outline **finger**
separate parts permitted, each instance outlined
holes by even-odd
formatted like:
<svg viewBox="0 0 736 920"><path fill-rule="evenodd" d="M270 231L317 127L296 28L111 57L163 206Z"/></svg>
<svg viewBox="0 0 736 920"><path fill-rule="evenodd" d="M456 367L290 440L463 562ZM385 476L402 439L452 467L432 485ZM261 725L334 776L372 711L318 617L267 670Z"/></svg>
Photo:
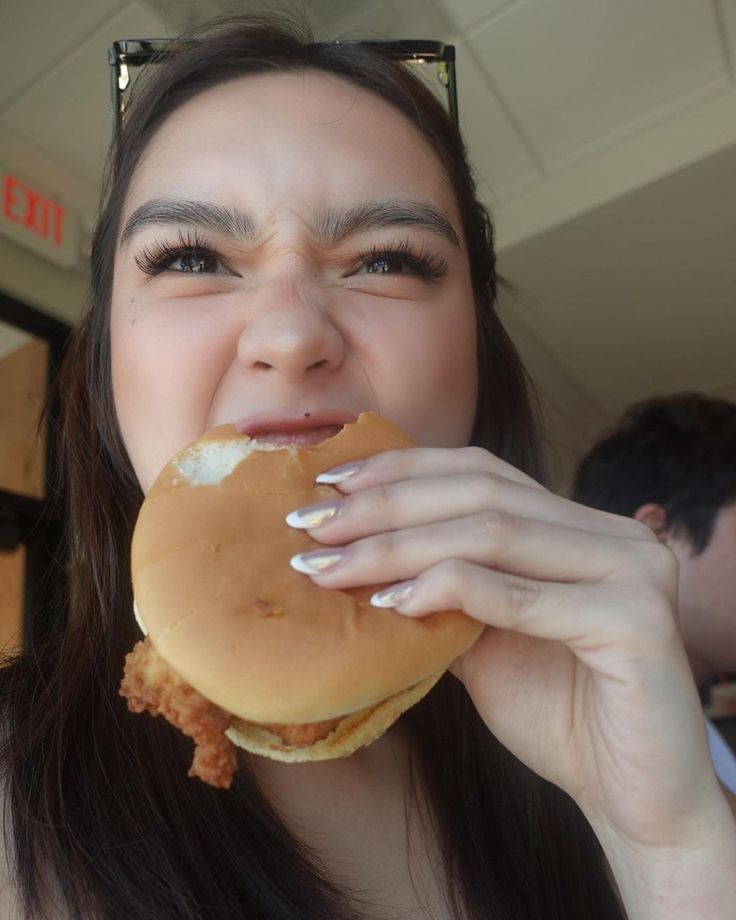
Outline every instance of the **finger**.
<svg viewBox="0 0 736 920"><path fill-rule="evenodd" d="M490 473L541 490L543 486L510 464L480 447L471 446L459 448L415 448L391 450L376 454L363 461L347 463L317 476L317 482L332 484L347 494L372 486L414 478L446 476L473 473Z"/></svg>
<svg viewBox="0 0 736 920"><path fill-rule="evenodd" d="M633 542L620 536L600 535L593 537L584 531L494 511L395 531L385 532L354 541L348 546L332 547L301 554L291 564L300 571L313 575L320 586L341 589L362 585L409 579L446 559L456 559L531 579L568 582L599 581L620 573L651 579L661 577L662 584L676 580L676 569L670 552L658 542Z"/></svg>
<svg viewBox="0 0 736 920"><path fill-rule="evenodd" d="M649 587L633 598L629 585L613 582L602 592L600 586L583 582L573 583L545 582L493 570L459 559L442 561L424 572L405 586L395 610L405 616L419 617L445 609L459 609L480 622L499 629L512 631L536 638L561 642L572 650L580 659L612 677L622 678L627 667L641 668L680 644L671 602L666 593Z"/></svg>
<svg viewBox="0 0 736 920"><path fill-rule="evenodd" d="M462 475L419 478L368 487L342 499L321 502L292 512L285 519L290 526L308 530L317 541L330 545L351 542L369 535L408 528L486 512L490 515L510 515L573 528L578 530L653 542L656 538L651 530L633 519L596 511L539 488L516 482L495 474L471 472ZM488 517L497 522L502 519Z"/></svg>

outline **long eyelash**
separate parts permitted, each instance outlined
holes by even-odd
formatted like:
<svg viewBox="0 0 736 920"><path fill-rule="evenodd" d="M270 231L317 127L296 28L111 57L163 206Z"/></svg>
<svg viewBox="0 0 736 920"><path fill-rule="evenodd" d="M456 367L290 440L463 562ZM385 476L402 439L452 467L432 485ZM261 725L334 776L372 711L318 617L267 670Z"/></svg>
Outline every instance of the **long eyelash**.
<svg viewBox="0 0 736 920"><path fill-rule="evenodd" d="M186 233L181 230L178 231L178 245L161 240L144 247L134 258L136 263L140 270L149 275L155 275L167 269L178 257L191 250L196 250L214 254L213 250L197 232L187 229Z"/></svg>
<svg viewBox="0 0 736 920"><path fill-rule="evenodd" d="M408 266L421 277L430 281L437 281L446 274L448 267L446 259L424 247L418 251L414 250L408 239L395 243L391 242L385 245L376 245L369 251L359 254L358 258L361 262L375 260L387 257L402 257Z"/></svg>

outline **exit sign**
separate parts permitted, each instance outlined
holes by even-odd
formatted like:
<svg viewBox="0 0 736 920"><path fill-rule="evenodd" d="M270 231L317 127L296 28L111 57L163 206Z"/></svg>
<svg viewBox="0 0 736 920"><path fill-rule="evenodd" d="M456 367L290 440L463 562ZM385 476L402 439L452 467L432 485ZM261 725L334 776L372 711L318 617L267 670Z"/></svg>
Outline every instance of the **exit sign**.
<svg viewBox="0 0 736 920"><path fill-rule="evenodd" d="M77 263L79 242L79 219L77 214L55 198L44 193L34 185L26 182L13 172L0 169L0 233L30 249L55 264L65 268L73 267Z"/></svg>

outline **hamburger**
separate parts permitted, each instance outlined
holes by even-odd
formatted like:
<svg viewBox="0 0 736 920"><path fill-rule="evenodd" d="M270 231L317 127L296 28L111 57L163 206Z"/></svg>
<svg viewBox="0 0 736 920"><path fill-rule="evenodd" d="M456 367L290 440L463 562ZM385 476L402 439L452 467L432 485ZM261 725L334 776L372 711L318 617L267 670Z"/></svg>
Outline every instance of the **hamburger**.
<svg viewBox="0 0 736 920"><path fill-rule="evenodd" d="M216 786L229 787L236 765L236 747L281 761L298 762L344 757L379 737L404 711L423 697L451 664L479 635L483 626L459 611L441 611L416 620L370 606L370 597L381 585L338 590L322 588L289 566L291 556L321 547L306 531L289 528L284 519L292 510L341 495L332 485L316 484L315 477L335 466L387 450L411 447L413 443L396 427L373 413L366 413L321 443L306 446L272 443L248 437L231 425L217 427L177 454L161 472L142 505L133 535L131 561L135 616L145 637L127 656L121 691L132 711L162 715L194 740L195 752L190 774Z"/></svg>

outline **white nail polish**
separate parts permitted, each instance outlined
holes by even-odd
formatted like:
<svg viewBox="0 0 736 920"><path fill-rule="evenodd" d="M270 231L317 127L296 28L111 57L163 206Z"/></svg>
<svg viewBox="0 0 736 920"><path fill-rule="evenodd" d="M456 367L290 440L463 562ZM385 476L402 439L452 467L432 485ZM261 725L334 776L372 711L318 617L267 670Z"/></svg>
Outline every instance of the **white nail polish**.
<svg viewBox="0 0 736 920"><path fill-rule="evenodd" d="M306 553L297 554L291 558L290 563L291 567L297 571L309 575L319 575L333 568L343 560L346 552L338 550L331 550L329 551L317 551Z"/></svg>
<svg viewBox="0 0 736 920"><path fill-rule="evenodd" d="M287 515L286 522L289 526L299 529L307 529L317 527L334 518L338 513L340 507L339 503L333 502L324 502L293 511Z"/></svg>
<svg viewBox="0 0 736 920"><path fill-rule="evenodd" d="M317 476L315 482L322 484L337 484L345 481L360 471L365 465L366 460L358 460L338 466L322 473Z"/></svg>
<svg viewBox="0 0 736 920"><path fill-rule="evenodd" d="M370 601L371 605L380 608L393 608L409 599L414 590L415 582L411 581L394 585L378 591L371 597Z"/></svg>

